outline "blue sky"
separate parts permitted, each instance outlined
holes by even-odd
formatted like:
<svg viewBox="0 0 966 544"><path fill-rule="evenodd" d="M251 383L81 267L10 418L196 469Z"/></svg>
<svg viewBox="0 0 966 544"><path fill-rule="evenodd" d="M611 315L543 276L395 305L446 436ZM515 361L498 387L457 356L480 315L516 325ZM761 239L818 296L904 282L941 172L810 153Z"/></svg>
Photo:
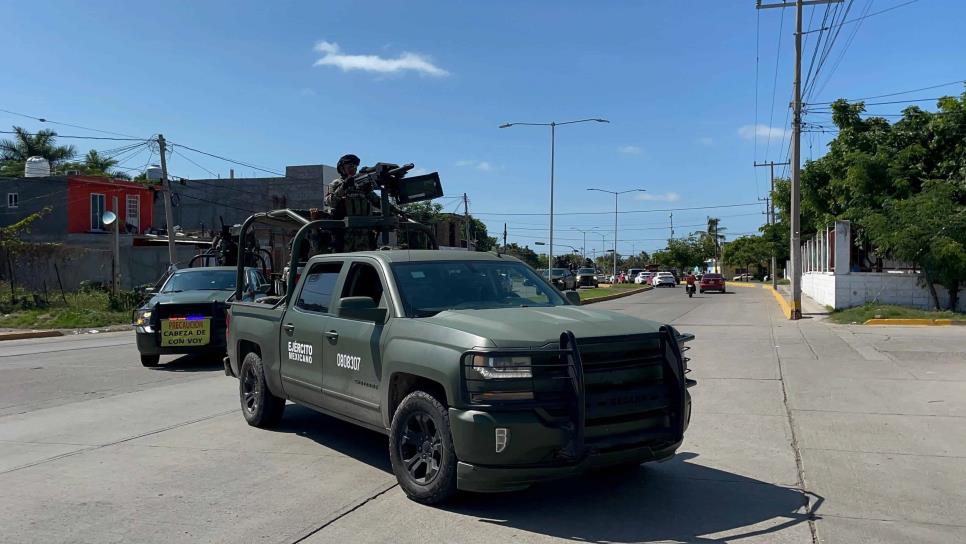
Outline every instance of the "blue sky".
<svg viewBox="0 0 966 544"><path fill-rule="evenodd" d="M0 2L5 21L0 40L5 54L0 109L111 131L146 137L161 131L171 141L280 171L288 164L334 163L342 153L356 152L365 162L414 162L419 169L440 171L448 197L441 201L449 212L457 209L462 192L469 194L471 212L486 221L494 236L508 223L509 241L530 245L546 238L549 195L549 129L530 127L496 128L505 121L544 122L603 116L612 123L562 126L557 130L555 253L584 245L580 229L603 232L612 245L613 214L572 215L568 212L613 212L613 197L585 190L647 188L647 194L621 196L621 211L652 211L620 215L619 253L659 249L669 234L669 213L652 210L755 203L768 187L766 170L752 168L753 161L785 160L787 141L782 142L791 87L793 9L756 11L754 0L656 1L632 2L228 2ZM817 80L813 101L877 95L966 79L965 1L921 0L843 27ZM761 205L674 211L675 236L699 229L708 215L717 216L732 235L755 231L764 218ZM908 0L855 0L850 18L898 6ZM169 170L187 178L211 177L205 170L174 154ZM812 133L802 140L804 157L821 155L829 135ZM184 152L205 169L227 176L231 164ZM0 125L44 128L36 121L0 112ZM963 87L954 85L895 98L922 98L959 93ZM71 140L80 150L117 148L119 143ZM825 7L806 8L806 27L818 28ZM587 250L602 251L601 235L587 235ZM876 113L896 113L903 105L869 106ZM145 152L124 164L136 168L150 160ZM100 135L57 125L60 134ZM826 117L813 115L805 121L830 124ZM252 176L252 170L236 166L236 175ZM806 63L813 41L806 40Z"/></svg>

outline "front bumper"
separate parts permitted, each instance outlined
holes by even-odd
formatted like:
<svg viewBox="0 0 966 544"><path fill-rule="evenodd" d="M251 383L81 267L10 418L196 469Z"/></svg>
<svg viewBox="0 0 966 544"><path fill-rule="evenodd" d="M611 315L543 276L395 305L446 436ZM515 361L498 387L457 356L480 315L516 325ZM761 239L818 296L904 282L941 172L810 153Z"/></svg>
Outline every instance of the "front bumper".
<svg viewBox="0 0 966 544"><path fill-rule="evenodd" d="M651 442L634 447L603 452L591 450L577 462L534 462L538 459L544 459L563 447L569 438L566 430L547 426L535 415L523 413L492 413L450 408L449 413L454 445L459 461L457 468L457 487L462 490L476 492L502 492L523 489L537 482L580 475L590 470L621 464L663 461L672 457L683 441L670 442L658 437ZM495 434L497 428L507 429L506 449L499 453L495 452ZM686 403L685 430L689 423L691 407L690 394Z"/></svg>

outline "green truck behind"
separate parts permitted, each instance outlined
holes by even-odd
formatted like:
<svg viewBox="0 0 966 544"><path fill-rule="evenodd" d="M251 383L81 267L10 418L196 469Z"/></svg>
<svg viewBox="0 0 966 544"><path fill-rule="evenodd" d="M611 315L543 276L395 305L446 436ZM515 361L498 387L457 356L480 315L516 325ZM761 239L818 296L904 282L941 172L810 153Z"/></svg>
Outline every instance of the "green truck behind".
<svg viewBox="0 0 966 544"><path fill-rule="evenodd" d="M643 462L669 460L681 444L690 419L691 403L683 343L693 338L663 324L581 306L577 293L563 293L525 264L510 256L484 253L422 250L390 250L320 255L310 258L285 296L230 303L225 373L238 377L242 412L249 425L268 428L280 422L287 400L388 435L391 465L402 489L411 499L431 505L445 500L458 490L485 492L518 490L544 480L575 475L595 468L636 467Z"/></svg>

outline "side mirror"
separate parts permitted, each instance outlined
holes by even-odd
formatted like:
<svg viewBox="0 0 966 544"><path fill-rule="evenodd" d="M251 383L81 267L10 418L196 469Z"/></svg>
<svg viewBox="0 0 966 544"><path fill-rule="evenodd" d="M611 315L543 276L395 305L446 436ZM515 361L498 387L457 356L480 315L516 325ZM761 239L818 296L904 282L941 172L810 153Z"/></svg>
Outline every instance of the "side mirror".
<svg viewBox="0 0 966 544"><path fill-rule="evenodd" d="M340 299L337 316L341 318L353 319L378 323L384 323L387 313L386 308L378 308L375 301L370 297L359 296L357 297L345 297Z"/></svg>
<svg viewBox="0 0 966 544"><path fill-rule="evenodd" d="M566 291L565 296L569 302L575 305L581 305L581 302L579 293L575 291Z"/></svg>

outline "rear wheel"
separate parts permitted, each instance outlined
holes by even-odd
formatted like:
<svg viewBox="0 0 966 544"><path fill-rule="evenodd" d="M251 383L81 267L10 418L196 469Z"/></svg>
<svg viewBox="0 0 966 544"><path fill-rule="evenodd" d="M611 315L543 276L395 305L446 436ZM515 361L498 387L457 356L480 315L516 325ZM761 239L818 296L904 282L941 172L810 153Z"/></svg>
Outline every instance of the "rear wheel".
<svg viewBox="0 0 966 544"><path fill-rule="evenodd" d="M155 367L159 364L160 356L156 354L154 355L140 354L140 359L142 366L147 367Z"/></svg>
<svg viewBox="0 0 966 544"><path fill-rule="evenodd" d="M447 409L433 396L423 391L415 391L403 399L393 417L390 429L390 458L393 471L402 489L410 499L425 504L435 504L445 501L456 492L456 460Z"/></svg>
<svg viewBox="0 0 966 544"><path fill-rule="evenodd" d="M242 363L239 374L239 394L243 415L250 426L262 428L269 428L275 426L282 417L285 407L285 400L274 395L269 390L265 381L263 365L259 355L252 352L246 355Z"/></svg>

